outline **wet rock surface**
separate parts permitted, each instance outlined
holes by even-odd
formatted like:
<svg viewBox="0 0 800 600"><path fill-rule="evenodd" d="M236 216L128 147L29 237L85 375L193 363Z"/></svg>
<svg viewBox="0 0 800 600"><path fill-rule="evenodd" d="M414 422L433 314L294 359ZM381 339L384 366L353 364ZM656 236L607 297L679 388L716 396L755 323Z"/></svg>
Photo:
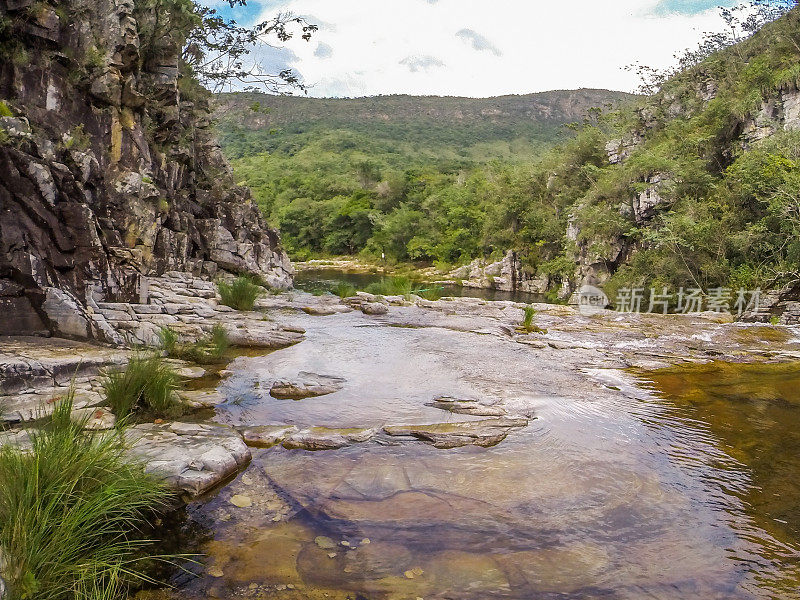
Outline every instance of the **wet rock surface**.
<svg viewBox="0 0 800 600"><path fill-rule="evenodd" d="M300 372L294 381L279 380L274 383L270 389L270 395L276 398L283 399L300 399L331 394L341 389L345 380L341 378L327 375L319 375L314 373L304 372Z"/></svg>
<svg viewBox="0 0 800 600"><path fill-rule="evenodd" d="M767 536L734 505L725 505L725 520L720 520L705 501L721 502L713 482L681 457L699 452L716 462L725 458L715 450L706 456L711 437L691 421L677 431L671 409L623 370L717 360L773 362L800 358L800 335L795 327L736 324L712 314L669 317L604 313L587 318L569 307L537 305L536 322L547 334L520 333L524 305L464 298L430 302L415 298L358 297L385 306L386 312L376 318L357 310L320 317L304 309L342 301L296 293L264 297L258 305L276 331L306 331L301 343L259 356L242 355L229 364L212 397L225 400L213 407L215 422L139 425L138 457L189 496L206 492L203 502L188 505L194 524L205 528L204 541L189 549L206 555L199 579L184 582L173 597L320 598L374 597L483 599L489 597L673 597L663 591L707 597L745 598L752 581L730 556L754 557L751 532ZM298 402L269 394L277 382L301 383L300 374L327 374L337 379L336 390ZM25 444L24 433L0 431L0 442ZM241 470L247 470L230 484L219 487ZM651 567L669 561L670 570Z"/></svg>

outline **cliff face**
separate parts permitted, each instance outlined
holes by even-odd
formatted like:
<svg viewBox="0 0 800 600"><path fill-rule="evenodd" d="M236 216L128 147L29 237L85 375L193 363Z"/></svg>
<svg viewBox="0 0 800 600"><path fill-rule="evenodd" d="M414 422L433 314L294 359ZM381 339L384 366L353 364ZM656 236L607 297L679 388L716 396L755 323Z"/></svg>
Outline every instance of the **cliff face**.
<svg viewBox="0 0 800 600"><path fill-rule="evenodd" d="M132 301L146 296L141 277L178 269L215 277L220 271L258 275L274 288L291 285L292 266L280 247L277 233L268 228L246 189L235 184L210 127L207 92L179 73L180 34L162 25L167 16L150 2L127 0L70 0L54 3L29 0L0 0L0 120L0 313L0 334L44 332L62 336L113 340L113 333L92 308L97 301Z"/></svg>

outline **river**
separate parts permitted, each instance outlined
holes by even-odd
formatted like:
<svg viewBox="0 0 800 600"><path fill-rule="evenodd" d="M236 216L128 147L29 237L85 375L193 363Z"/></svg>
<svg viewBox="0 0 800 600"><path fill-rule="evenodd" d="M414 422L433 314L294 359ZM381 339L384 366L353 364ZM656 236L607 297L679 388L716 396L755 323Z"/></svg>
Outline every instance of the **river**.
<svg viewBox="0 0 800 600"><path fill-rule="evenodd" d="M663 335L662 352L694 353L693 330L720 340L718 348L737 346L730 339L767 348L767 331L703 323L628 326L612 315L600 326L591 318L543 314L539 322L550 330L544 340L578 339L573 346L532 347L493 328L494 316L516 308L477 307L466 310L393 309L388 318L367 317L359 312L320 317L285 311L271 318L292 320L307 330L305 342L267 355L237 357L219 387L229 400L217 409L217 421L228 424L342 428L379 428L388 424L467 422L476 417L447 413L429 404L441 394L480 401L529 421L495 446L440 449L415 439L376 434L370 441L318 453L278 446L255 451L252 465L231 484L187 508L181 534L189 538L181 549L204 554L195 578L176 576L181 598L458 599L506 598L725 599L800 598L800 367L796 363L759 365L691 362L666 369L621 368L620 355ZM296 378L301 371L342 377L343 388L325 396L297 400L273 398L268 391L275 380ZM666 346L679 338L689 346Z"/></svg>

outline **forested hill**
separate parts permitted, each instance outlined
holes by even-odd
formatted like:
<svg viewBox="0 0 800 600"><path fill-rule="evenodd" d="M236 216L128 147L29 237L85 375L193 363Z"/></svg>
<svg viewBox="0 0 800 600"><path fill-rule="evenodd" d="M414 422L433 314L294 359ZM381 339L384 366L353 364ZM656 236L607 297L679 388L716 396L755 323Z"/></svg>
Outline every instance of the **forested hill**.
<svg viewBox="0 0 800 600"><path fill-rule="evenodd" d="M593 108L615 106L633 96L627 93L605 90L581 89L487 98L474 98L396 95L338 99L272 95L256 93L231 93L218 96L216 114L220 127L226 152L235 157L278 148L289 138L300 134L335 129L367 134L392 141L410 143L423 152L444 147L458 147L463 156L475 144L501 142L516 142L519 153L540 145L550 145L557 140L564 124L583 121Z"/></svg>

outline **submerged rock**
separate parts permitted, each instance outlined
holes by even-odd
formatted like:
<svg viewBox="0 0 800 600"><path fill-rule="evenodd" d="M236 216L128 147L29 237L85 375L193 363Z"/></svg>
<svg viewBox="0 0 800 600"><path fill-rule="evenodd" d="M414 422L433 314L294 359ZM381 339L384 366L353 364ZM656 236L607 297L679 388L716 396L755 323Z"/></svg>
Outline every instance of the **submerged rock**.
<svg viewBox="0 0 800 600"><path fill-rule="evenodd" d="M434 399L430 406L458 414L465 414L477 416L497 417L507 415L506 410L500 406L483 404L478 401L455 398L447 396L442 396Z"/></svg>
<svg viewBox="0 0 800 600"><path fill-rule="evenodd" d="M383 428L384 433L393 436L413 436L438 448L446 449L459 447L471 444L486 447L495 445L505 439L513 429L524 427L529 423L526 419L498 418L467 422L442 423L426 425L405 425L387 426Z"/></svg>
<svg viewBox="0 0 800 600"><path fill-rule="evenodd" d="M354 428L338 429L323 427L314 427L297 432L290 436L283 442L283 446L290 449L319 450L328 450L341 448L352 444L365 442L371 439L376 433L376 429Z"/></svg>
<svg viewBox="0 0 800 600"><path fill-rule="evenodd" d="M297 381L291 381L283 380L277 381L271 386L270 394L274 397L280 399L299 399L330 394L335 392L341 389L343 384L346 380L342 378L305 372L299 372Z"/></svg>

